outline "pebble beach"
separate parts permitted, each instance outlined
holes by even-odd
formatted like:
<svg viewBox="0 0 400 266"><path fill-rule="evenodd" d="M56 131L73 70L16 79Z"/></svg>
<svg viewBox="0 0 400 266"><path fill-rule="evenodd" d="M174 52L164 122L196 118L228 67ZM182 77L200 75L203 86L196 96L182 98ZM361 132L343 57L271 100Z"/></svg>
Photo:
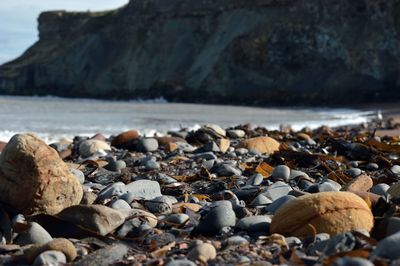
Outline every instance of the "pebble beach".
<svg viewBox="0 0 400 266"><path fill-rule="evenodd" d="M0 265L156 265L179 266L203 265L397 265L400 261L400 218L398 207L400 196L400 120L394 111L381 118L357 125L295 129L284 125L277 131L245 124L229 127L206 123L195 129L180 128L163 135L143 136L137 129L130 129L107 137L100 132L89 137L76 135L72 141L61 140L48 144L32 133L16 134L7 142L0 142Z"/></svg>

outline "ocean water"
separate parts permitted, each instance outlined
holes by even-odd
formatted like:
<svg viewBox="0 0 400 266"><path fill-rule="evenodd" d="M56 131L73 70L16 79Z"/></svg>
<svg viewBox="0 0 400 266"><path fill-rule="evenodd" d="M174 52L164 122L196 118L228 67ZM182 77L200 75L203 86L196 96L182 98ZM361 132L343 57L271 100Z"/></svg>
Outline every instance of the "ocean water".
<svg viewBox="0 0 400 266"><path fill-rule="evenodd" d="M155 132L165 133L169 130L174 130L184 127L194 128L207 123L214 123L224 127L233 126L246 123L250 123L255 126L265 126L270 129L276 129L282 124L290 124L297 130L307 126L313 128L323 125L334 126L363 123L374 117L375 111L363 111L351 109L292 108L261 108L213 105L169 103L162 99L157 99L150 101L109 101L82 99L66 99L54 97L26 97L0 96L0 140L8 141L11 136L17 133L28 132L35 133L48 142L55 141L63 137L70 138L77 135L88 136L100 132L106 135L116 134L129 129L138 129L145 135L151 135Z"/></svg>

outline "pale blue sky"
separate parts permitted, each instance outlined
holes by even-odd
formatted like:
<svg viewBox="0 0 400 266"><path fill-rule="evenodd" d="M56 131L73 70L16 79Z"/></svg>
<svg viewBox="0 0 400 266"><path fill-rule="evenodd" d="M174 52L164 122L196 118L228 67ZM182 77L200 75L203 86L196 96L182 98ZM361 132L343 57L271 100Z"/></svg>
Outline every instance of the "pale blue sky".
<svg viewBox="0 0 400 266"><path fill-rule="evenodd" d="M42 11L55 10L86 11L86 10L97 11L120 7L128 2L128 0L0 0L0 64L7 62L19 56L38 39L37 24L37 17Z"/></svg>

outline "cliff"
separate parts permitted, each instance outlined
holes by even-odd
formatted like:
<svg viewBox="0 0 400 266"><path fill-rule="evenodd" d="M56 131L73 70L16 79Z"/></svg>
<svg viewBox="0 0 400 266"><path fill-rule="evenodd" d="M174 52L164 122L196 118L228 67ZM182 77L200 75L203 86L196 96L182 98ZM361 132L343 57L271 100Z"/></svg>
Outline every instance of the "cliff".
<svg viewBox="0 0 400 266"><path fill-rule="evenodd" d="M400 99L400 0L156 0L132 0L129 4L117 10L99 13L71 13L60 11L42 13L39 18L39 40L19 58L0 67L0 94L42 95L47 94L71 97L90 97L119 99L155 97L162 96L173 101L232 103L265 105L270 104L300 105L309 104L347 104Z"/></svg>

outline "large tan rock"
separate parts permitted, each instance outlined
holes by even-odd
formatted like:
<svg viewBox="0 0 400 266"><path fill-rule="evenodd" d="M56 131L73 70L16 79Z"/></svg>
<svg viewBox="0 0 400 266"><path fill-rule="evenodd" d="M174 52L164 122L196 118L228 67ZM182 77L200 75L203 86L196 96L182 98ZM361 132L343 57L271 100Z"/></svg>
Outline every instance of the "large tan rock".
<svg viewBox="0 0 400 266"><path fill-rule="evenodd" d="M77 178L70 172L68 167L59 157L56 151L47 145L33 134L18 134L13 136L0 155L0 201L11 205L17 212L21 212L25 214L40 213L54 214L59 212L65 208L79 203L82 197L82 187Z"/></svg>
<svg viewBox="0 0 400 266"><path fill-rule="evenodd" d="M322 192L318 193L302 196L285 204L277 211L272 220L270 227L270 233L276 233L291 236L303 237L311 235L315 233L327 233L333 235L352 230L359 229L370 231L374 224L373 216L370 209L367 204L363 199L351 192Z"/></svg>
<svg viewBox="0 0 400 266"><path fill-rule="evenodd" d="M243 148L245 148L249 150L255 150L261 153L263 153L270 154L280 150L279 149L280 143L274 139L270 137L264 136L259 136L261 137L256 137L244 140L244 141L240 143L238 147Z"/></svg>
<svg viewBox="0 0 400 266"><path fill-rule="evenodd" d="M44 244L39 244L33 245L24 251L24 254L28 262L32 264L35 259L35 258L43 252L50 250L59 251L64 253L66 257L69 262L73 261L77 256L77 252L75 247L72 242L67 239L63 238L58 238Z"/></svg>

